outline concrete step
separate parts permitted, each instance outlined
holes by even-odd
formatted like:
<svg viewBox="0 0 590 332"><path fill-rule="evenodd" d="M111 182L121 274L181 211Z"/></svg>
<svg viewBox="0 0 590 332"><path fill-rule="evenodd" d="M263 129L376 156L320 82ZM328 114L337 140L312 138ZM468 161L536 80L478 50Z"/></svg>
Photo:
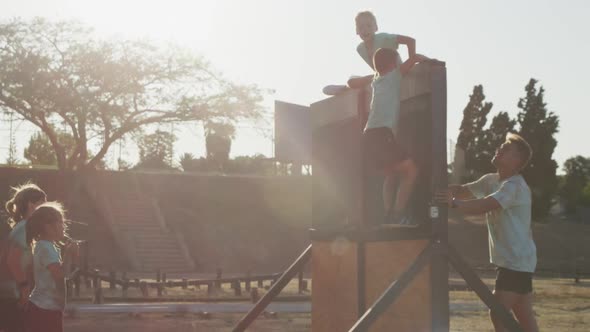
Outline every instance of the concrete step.
<svg viewBox="0 0 590 332"><path fill-rule="evenodd" d="M141 224L118 224L116 225L117 229L122 230L122 231L129 230L135 232L143 232L150 233L148 232L166 233L159 224L156 223L152 224L143 223Z"/></svg>
<svg viewBox="0 0 590 332"><path fill-rule="evenodd" d="M151 245L136 245L136 251L148 252L152 252L154 253L164 251L168 251L172 250L177 251L181 251L180 247L178 244L174 243L154 243L150 246Z"/></svg>
<svg viewBox="0 0 590 332"><path fill-rule="evenodd" d="M138 231L132 234L134 238L143 243L145 243L149 244L149 242L153 241L172 242L177 243L177 241L175 237L171 234L167 233L158 234Z"/></svg>
<svg viewBox="0 0 590 332"><path fill-rule="evenodd" d="M170 254L146 255L137 255L139 260L146 262L144 261L156 262L154 261L163 262L184 262L185 260L184 256L180 255L180 253L168 253Z"/></svg>
<svg viewBox="0 0 590 332"><path fill-rule="evenodd" d="M155 271L156 270L158 269L165 270L169 270L170 268L187 269L190 265L192 265L187 262L183 261L158 260L157 260L138 260L139 264L139 266L148 267L153 267Z"/></svg>
<svg viewBox="0 0 590 332"><path fill-rule="evenodd" d="M154 256L172 254L179 254L183 252L177 247L170 247L166 248L136 248L135 252L139 255L143 255L148 256L152 255Z"/></svg>

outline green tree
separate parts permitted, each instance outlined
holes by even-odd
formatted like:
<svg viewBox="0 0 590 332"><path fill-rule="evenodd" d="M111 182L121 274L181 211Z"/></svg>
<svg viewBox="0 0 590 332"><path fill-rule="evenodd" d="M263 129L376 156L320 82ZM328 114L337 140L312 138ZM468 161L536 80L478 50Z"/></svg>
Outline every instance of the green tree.
<svg viewBox="0 0 590 332"><path fill-rule="evenodd" d="M192 121L260 119L262 92L257 87L232 84L212 71L203 59L177 47L159 47L144 41L98 39L89 28L77 23L61 22L52 23L42 19L25 20L15 19L0 24L0 109L15 112L40 129L48 138L60 169L96 168L114 142L151 124ZM67 148L59 141L58 130L65 125L75 141L73 153L68 153ZM99 144L91 158L89 143L94 137Z"/></svg>
<svg viewBox="0 0 590 332"><path fill-rule="evenodd" d="M24 157L33 165L57 166L57 160L50 141L44 133L39 131L34 134L30 137L28 146L24 150ZM69 153L73 153L75 142L72 136L66 133L60 132L56 132L58 141L65 149Z"/></svg>
<svg viewBox="0 0 590 332"><path fill-rule="evenodd" d="M583 190L582 189L582 194L580 200L582 205L588 207L590 206L590 183L587 183Z"/></svg>
<svg viewBox="0 0 590 332"><path fill-rule="evenodd" d="M237 174L262 175L268 176L275 174L275 168L274 161L270 160L265 156L261 154L257 154L253 156L239 156L234 158L230 160L226 169L226 173Z"/></svg>
<svg viewBox="0 0 590 332"><path fill-rule="evenodd" d="M15 139L12 135L10 138L8 152L8 156L6 159L6 164L9 166L15 166L19 164L20 164L20 160L17 157L17 149Z"/></svg>
<svg viewBox="0 0 590 332"><path fill-rule="evenodd" d="M471 180L482 175L489 169L490 159L486 159L485 153L485 133L484 128L487 121L487 116L491 110L493 105L491 102L485 102L485 97L482 85L476 85L473 89L470 99L463 112L463 118L461 123L459 135L457 141L457 148L463 149L465 157L465 168L469 173L466 180Z"/></svg>
<svg viewBox="0 0 590 332"><path fill-rule="evenodd" d="M142 135L139 139L138 145L139 151L139 162L136 168L147 169L145 168L154 169L174 169L172 163L174 142L176 141L176 135L166 131L157 130L150 134Z"/></svg>
<svg viewBox="0 0 590 332"><path fill-rule="evenodd" d="M532 159L529 164L523 171L523 175L531 188L533 197L533 215L536 217L543 217L547 215L551 206L553 197L556 192L558 183L556 173L557 165L556 161L552 158L557 142L554 136L558 131L559 121L558 117L552 112L548 112L544 98L544 88L541 86L538 90L536 86L537 80L531 79L525 88L526 96L520 99L517 105L520 110L518 114L517 119L520 129L519 134L529 142L533 151Z"/></svg>
<svg viewBox="0 0 590 332"><path fill-rule="evenodd" d="M576 156L565 161L563 168L565 172L563 183L559 191L561 197L565 204L566 212L571 213L575 212L578 205L585 203L584 191L588 184L590 179L590 159L580 156Z"/></svg>
<svg viewBox="0 0 590 332"><path fill-rule="evenodd" d="M230 155L232 141L235 137L235 127L230 123L210 121L205 124L206 155L206 158L211 161L216 165L217 170L223 170L229 159L229 153Z"/></svg>
<svg viewBox="0 0 590 332"><path fill-rule="evenodd" d="M195 165L194 165L197 158L191 153L183 153L179 159L179 163L185 172L193 170Z"/></svg>

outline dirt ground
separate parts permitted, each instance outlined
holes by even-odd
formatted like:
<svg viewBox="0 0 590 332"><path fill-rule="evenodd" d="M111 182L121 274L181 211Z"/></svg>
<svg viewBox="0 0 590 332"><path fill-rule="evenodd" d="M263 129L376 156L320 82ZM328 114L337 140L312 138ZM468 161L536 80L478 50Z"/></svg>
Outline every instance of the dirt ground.
<svg viewBox="0 0 590 332"><path fill-rule="evenodd" d="M200 331L229 331L244 314L221 314L211 313L209 317L205 317L201 314L183 313L176 314L142 314L138 315L124 314L79 314L65 319L65 332L121 331L136 332L169 331L187 332ZM590 280L586 280L576 284L570 279L537 279L535 283L535 310L541 331L569 331L580 332L590 330ZM486 308L473 292L455 291L451 293L451 331L479 332L493 331ZM275 317L264 315L258 318L248 331L282 331L286 332L305 331L311 331L311 314L279 314ZM493 280L487 279L486 283L491 284Z"/></svg>

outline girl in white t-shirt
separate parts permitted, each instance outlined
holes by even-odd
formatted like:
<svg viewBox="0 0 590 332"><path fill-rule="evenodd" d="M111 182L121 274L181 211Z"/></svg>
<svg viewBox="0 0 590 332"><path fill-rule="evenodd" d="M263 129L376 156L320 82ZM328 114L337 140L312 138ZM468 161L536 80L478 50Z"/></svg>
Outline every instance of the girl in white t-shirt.
<svg viewBox="0 0 590 332"><path fill-rule="evenodd" d="M25 332L63 332L63 313L66 298L65 289L65 273L62 258L70 259L77 254L77 247L74 243L66 246L62 255L56 244L65 238L64 212L60 203L52 202L40 205L32 214L27 224L27 243L31 244L35 240L33 252L33 263L35 287L31 293L25 316Z"/></svg>

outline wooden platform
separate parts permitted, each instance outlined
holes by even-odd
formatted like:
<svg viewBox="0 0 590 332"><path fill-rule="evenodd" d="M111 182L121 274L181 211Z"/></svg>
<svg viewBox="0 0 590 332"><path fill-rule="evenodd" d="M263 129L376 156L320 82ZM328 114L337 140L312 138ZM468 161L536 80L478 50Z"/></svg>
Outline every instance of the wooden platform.
<svg viewBox="0 0 590 332"><path fill-rule="evenodd" d="M364 283L360 285L357 270L359 263L358 248L359 240L337 237L332 240L314 240L312 252L312 277L314 281L312 285L312 332L325 332L348 331L360 316L358 305L358 295L364 293L366 306L370 307L392 282L398 278L408 267L419 253L428 245L429 241L425 239L364 242L365 248L365 268ZM432 330L432 302L431 275L430 266L427 266L409 286L402 295L373 326L369 331L399 331L416 332ZM363 291L359 292L359 287L364 287Z"/></svg>

